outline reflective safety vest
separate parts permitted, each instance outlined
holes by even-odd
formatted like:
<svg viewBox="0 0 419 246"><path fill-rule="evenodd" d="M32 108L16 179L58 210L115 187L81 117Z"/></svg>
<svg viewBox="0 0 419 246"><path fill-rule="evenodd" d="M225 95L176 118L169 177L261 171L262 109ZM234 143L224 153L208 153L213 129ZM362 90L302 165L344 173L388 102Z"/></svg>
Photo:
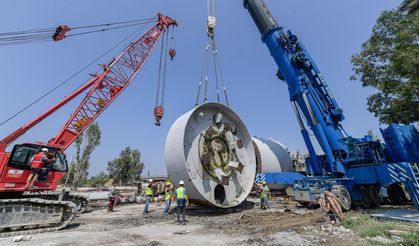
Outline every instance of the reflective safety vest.
<svg viewBox="0 0 419 246"><path fill-rule="evenodd" d="M180 187L176 189L176 195L177 199L185 199L186 193L186 189L184 187Z"/></svg>
<svg viewBox="0 0 419 246"><path fill-rule="evenodd" d="M170 191L166 191L165 196L165 200L167 201L171 200L171 192Z"/></svg>
<svg viewBox="0 0 419 246"><path fill-rule="evenodd" d="M263 197L262 193L262 189L260 188L258 188L257 193L258 191L258 196L259 198L263 198L262 195Z"/></svg>
<svg viewBox="0 0 419 246"><path fill-rule="evenodd" d="M146 196L152 196L153 194L153 189L151 187L147 187L145 193Z"/></svg>
<svg viewBox="0 0 419 246"><path fill-rule="evenodd" d="M268 186L265 186L264 188L263 186L260 197L263 198L267 198L270 191Z"/></svg>
<svg viewBox="0 0 419 246"><path fill-rule="evenodd" d="M44 159L46 159L46 157L44 153L38 153L34 155L32 159L31 167L34 168L43 168L44 166Z"/></svg>

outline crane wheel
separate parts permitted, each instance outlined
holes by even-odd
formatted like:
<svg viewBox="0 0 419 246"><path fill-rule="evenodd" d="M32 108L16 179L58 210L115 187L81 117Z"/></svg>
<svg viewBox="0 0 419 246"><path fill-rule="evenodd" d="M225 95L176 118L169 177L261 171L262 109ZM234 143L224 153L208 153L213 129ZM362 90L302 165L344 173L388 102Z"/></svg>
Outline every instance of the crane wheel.
<svg viewBox="0 0 419 246"><path fill-rule="evenodd" d="M402 184L398 183L396 183L390 185L387 190L388 192L388 198L392 204L401 204L410 200L410 197L405 190Z"/></svg>
<svg viewBox="0 0 419 246"><path fill-rule="evenodd" d="M364 208L370 208L372 203L372 201L369 189L366 188L368 187L362 186L360 188L361 200L359 201L360 205Z"/></svg>
<svg viewBox="0 0 419 246"><path fill-rule="evenodd" d="M377 207L379 207L381 203L381 199L379 191L379 187L375 186L376 185L372 185L370 186L369 187L369 194L370 192L372 206Z"/></svg>
<svg viewBox="0 0 419 246"><path fill-rule="evenodd" d="M338 197L343 211L348 211L351 209L352 201L349 193L345 186L341 185L337 186L333 186L331 190L334 195Z"/></svg>

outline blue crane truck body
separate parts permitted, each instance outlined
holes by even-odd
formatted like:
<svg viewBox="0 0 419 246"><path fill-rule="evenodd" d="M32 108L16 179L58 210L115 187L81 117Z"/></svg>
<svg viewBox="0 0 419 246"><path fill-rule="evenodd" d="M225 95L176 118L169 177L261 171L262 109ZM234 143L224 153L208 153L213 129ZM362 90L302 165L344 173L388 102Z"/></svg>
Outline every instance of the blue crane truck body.
<svg viewBox="0 0 419 246"><path fill-rule="evenodd" d="M355 138L347 134L341 124L345 117L314 61L302 43L295 34L278 25L263 0L244 0L244 6L249 12L262 36L262 40L268 48L278 67L277 77L287 83L292 107L294 111L310 157L306 159L307 171L305 176L292 173L286 173L264 174L266 182L280 182L292 185L296 201L303 203L316 203L323 191L330 191L339 197L343 210L349 210L352 204L356 203L365 207L378 206L381 200L380 192L383 188L387 191L389 199L397 203L403 200L411 200L419 208L419 186L418 181L419 165L411 160L393 161L391 157L396 155L389 144L387 148L381 143L368 136L361 138ZM314 147L309 130L315 138L324 154L317 154Z"/></svg>

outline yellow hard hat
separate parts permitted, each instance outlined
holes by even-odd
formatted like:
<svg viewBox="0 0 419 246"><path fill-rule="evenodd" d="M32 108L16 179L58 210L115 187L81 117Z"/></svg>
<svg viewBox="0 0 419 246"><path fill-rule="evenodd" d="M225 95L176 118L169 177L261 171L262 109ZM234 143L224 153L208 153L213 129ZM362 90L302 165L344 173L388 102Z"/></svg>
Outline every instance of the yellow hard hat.
<svg viewBox="0 0 419 246"><path fill-rule="evenodd" d="M266 183L266 181L263 181L264 186Z"/></svg>
<svg viewBox="0 0 419 246"><path fill-rule="evenodd" d="M261 186L261 184L259 183L257 183L257 186Z"/></svg>

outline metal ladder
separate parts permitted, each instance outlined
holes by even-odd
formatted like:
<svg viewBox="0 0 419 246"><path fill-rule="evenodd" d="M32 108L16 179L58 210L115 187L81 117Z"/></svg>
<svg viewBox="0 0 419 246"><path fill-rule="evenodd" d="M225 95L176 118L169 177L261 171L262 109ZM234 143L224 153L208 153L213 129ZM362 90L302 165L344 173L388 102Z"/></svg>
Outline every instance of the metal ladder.
<svg viewBox="0 0 419 246"><path fill-rule="evenodd" d="M419 208L419 163L410 163L409 168L410 166L410 170L413 175L411 175L415 178L409 182L411 187L408 187L411 189L411 193L410 191L412 197L411 198L417 208Z"/></svg>

